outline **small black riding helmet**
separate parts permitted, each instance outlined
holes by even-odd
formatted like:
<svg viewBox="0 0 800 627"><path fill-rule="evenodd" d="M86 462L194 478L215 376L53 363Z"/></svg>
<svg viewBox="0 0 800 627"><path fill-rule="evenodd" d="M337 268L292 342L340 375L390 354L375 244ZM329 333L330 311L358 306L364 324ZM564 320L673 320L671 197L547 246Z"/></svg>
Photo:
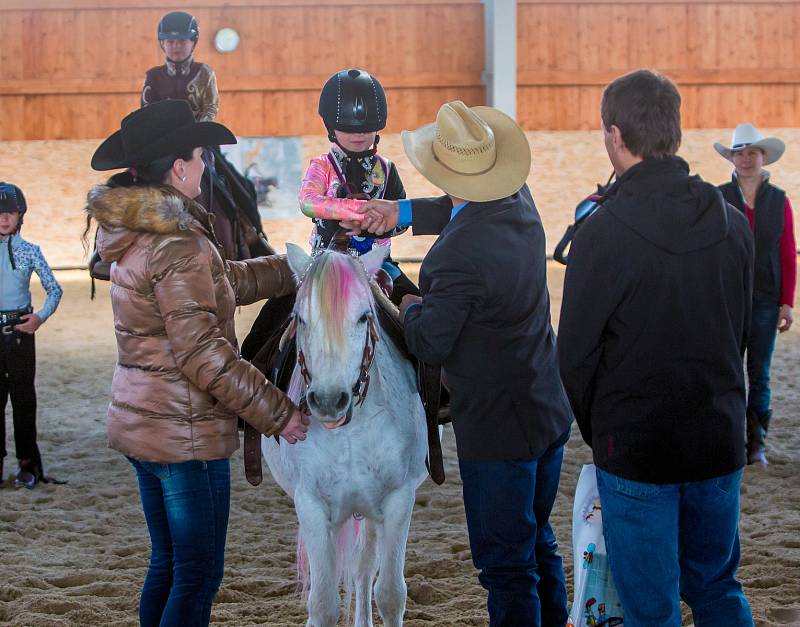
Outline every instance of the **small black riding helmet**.
<svg viewBox="0 0 800 627"><path fill-rule="evenodd" d="M21 189L15 185L8 183L0 182L0 213L8 213L19 212L20 216L20 225L27 208L26 200Z"/></svg>
<svg viewBox="0 0 800 627"><path fill-rule="evenodd" d="M172 40L190 40L196 43L199 37L199 28L195 17L188 13L180 11L175 11L164 15L159 22L157 30L159 41Z"/></svg>
<svg viewBox="0 0 800 627"><path fill-rule="evenodd" d="M23 217L27 210L27 203L21 189L15 185L8 183L0 182L0 213L19 213L19 219L15 233L19 232L23 222ZM11 246L11 236L7 241L9 259L11 263L12 269L16 269Z"/></svg>
<svg viewBox="0 0 800 627"><path fill-rule="evenodd" d="M353 133L377 132L385 128L387 119L387 103L384 89L378 80L365 71L356 69L346 69L338 72L329 78L324 85L320 94L318 111L326 127L330 141L337 143L334 132L336 130ZM376 135L375 148L380 137ZM375 147L371 151L374 155Z"/></svg>

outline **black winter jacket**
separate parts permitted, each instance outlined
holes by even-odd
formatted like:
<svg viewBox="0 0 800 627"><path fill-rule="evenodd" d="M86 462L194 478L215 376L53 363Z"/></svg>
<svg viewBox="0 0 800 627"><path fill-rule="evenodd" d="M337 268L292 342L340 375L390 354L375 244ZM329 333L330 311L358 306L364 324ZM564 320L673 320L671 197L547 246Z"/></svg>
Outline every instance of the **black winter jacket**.
<svg viewBox="0 0 800 627"><path fill-rule="evenodd" d="M674 483L703 480L732 472L745 465L745 390L742 360L750 321L754 244L745 216L725 202L717 188L689 174L688 164L678 157L644 161L628 169L610 189L601 208L578 231L572 245L565 281L558 342L562 377L584 439L592 448L597 467L630 480L654 483Z"/></svg>

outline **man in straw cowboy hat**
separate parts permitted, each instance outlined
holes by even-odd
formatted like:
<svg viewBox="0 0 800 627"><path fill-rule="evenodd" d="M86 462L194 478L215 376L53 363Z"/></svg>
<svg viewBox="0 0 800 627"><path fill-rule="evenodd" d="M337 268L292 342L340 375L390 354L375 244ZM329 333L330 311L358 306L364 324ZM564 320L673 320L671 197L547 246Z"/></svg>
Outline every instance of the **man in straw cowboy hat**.
<svg viewBox="0 0 800 627"><path fill-rule="evenodd" d="M779 160L785 149L784 141L774 137L765 137L750 124L738 124L733 134L730 148L715 142L714 147L720 155L734 164L734 170L731 181L719 186L725 199L745 215L754 234L755 248L752 317L748 339L746 364L749 383L747 410L747 449L748 463L767 464L765 441L772 415L770 404L770 366L777 333L788 331L792 324L797 256L793 225L792 207L785 192L771 183L769 173L763 167Z"/></svg>
<svg viewBox="0 0 800 627"><path fill-rule="evenodd" d="M562 377L584 439L593 449L609 561L628 627L681 626L681 597L691 608L695 626L753 626L750 608L735 575L739 560L739 488L744 462L745 390L742 359L749 328L752 286L753 240L743 215L725 202L719 190L689 173L689 165L676 155L680 142L680 94L669 78L641 69L618 78L607 87L602 97L601 116L605 146L618 180L605 194L600 209L584 222L573 241L566 274L558 346Z"/></svg>
<svg viewBox="0 0 800 627"><path fill-rule="evenodd" d="M364 206L366 230L385 231L399 224L412 224L415 234L440 234L421 265L420 280L421 297L405 296L401 309L409 349L422 361L443 366L451 393L451 411L458 452L472 556L482 585L488 590L488 608L491 626L564 625L567 619L566 594L562 563L549 518L558 487L561 463L572 417L559 375L546 281L545 242L541 221L525 181L530 171L530 149L525 135L513 119L492 107L466 107L461 101L442 105L434 123L401 135L406 153L419 172L448 195L437 201L370 201Z"/></svg>

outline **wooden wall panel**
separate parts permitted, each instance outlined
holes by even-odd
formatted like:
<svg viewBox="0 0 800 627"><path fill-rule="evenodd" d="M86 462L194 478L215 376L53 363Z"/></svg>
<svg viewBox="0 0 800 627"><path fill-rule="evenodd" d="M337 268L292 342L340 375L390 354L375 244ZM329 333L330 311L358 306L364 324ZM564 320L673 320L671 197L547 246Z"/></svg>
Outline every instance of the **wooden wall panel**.
<svg viewBox="0 0 800 627"><path fill-rule="evenodd" d="M196 58L210 64L216 72L221 92L220 120L242 135L318 134L324 131L316 111L318 93L324 81L339 68L353 66L367 68L380 78L389 92L392 131L428 122L441 103L458 96L479 105L486 99L480 76L483 69L483 8L479 0L420 0L363 4L342 0L266 2L260 0L211 2L201 0L193 10L202 31ZM0 139L97 138L116 130L122 115L138 107L138 96L146 69L163 62L154 34L159 17L172 8L167 2L111 0L37 0L36 8L11 10L14 0L2 0L0 7L0 111L18 111L22 102L23 116L0 118ZM241 37L240 49L230 55L217 54L212 45L213 32L224 26L236 27Z"/></svg>
<svg viewBox="0 0 800 627"><path fill-rule="evenodd" d="M534 129L578 129L597 128L602 87L616 76L640 67L654 68L674 78L683 92L683 124L688 127L728 127L747 119L761 126L800 126L798 93L800 89L800 2L747 0L721 2L713 0L627 0L612 3L599 0L518 0L518 118L524 127Z"/></svg>
<svg viewBox="0 0 800 627"><path fill-rule="evenodd" d="M800 126L800 0L518 0L518 119L528 129L597 129L600 94L606 82L636 67L653 67L673 77L681 88L684 102L683 120L686 127L726 127L746 119L760 126ZM368 68L383 80L390 97L390 132L429 122L442 102L457 97L476 105L484 102L483 6L480 0L242 0L192 0L202 31L197 57L215 68L221 90L220 119L241 135L277 135L321 133L315 102L321 84L335 69L352 65ZM175 7L171 0L0 0L0 139L97 138L115 130L122 115L138 106L138 94L145 70L162 61L153 33L160 15ZM243 38L239 51L222 56L213 50L212 35L221 26L234 26Z"/></svg>

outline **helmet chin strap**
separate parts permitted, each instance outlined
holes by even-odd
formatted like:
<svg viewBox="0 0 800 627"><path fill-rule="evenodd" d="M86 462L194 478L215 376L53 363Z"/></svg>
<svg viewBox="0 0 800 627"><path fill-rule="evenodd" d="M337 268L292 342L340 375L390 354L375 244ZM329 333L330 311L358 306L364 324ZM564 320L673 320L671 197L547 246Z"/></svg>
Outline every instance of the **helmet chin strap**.
<svg viewBox="0 0 800 627"><path fill-rule="evenodd" d="M334 130L329 130L328 138L331 142L336 144L348 157L358 159L374 156L377 151L377 147L380 140L380 135L376 134L373 146L369 150L358 152L354 152L347 149L337 140Z"/></svg>

